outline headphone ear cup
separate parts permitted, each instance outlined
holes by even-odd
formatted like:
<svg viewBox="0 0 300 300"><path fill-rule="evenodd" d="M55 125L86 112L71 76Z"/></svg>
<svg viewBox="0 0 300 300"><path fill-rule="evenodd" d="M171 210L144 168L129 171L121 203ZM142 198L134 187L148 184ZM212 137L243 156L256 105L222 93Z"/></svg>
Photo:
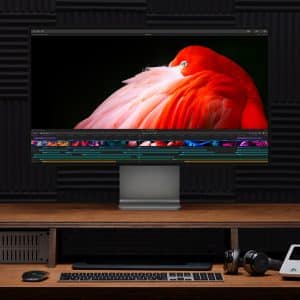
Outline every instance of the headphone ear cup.
<svg viewBox="0 0 300 300"><path fill-rule="evenodd" d="M238 272L239 263L240 259L240 250L238 249L233 249L225 251L224 256L224 272L227 274L237 274Z"/></svg>
<svg viewBox="0 0 300 300"><path fill-rule="evenodd" d="M249 274L258 276L260 275L264 275L264 274L267 270L269 266L269 258L265 254L261 252L257 252L253 250L249 250L251 251L246 252L243 259L243 264L245 269Z"/></svg>
<svg viewBox="0 0 300 300"><path fill-rule="evenodd" d="M243 263L242 263L244 268L247 272L248 273L252 275L253 274L252 265L253 260L253 256L255 253L255 251L254 250L251 250L247 251L244 255L243 259Z"/></svg>

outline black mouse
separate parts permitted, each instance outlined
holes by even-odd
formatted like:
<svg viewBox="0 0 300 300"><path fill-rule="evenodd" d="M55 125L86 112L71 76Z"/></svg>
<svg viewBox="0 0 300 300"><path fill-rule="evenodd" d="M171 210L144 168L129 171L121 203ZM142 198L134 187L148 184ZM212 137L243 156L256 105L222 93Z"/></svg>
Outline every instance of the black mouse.
<svg viewBox="0 0 300 300"><path fill-rule="evenodd" d="M29 272L25 272L22 274L22 278L24 282L39 282L47 279L49 275L49 273L45 271L27 271Z"/></svg>

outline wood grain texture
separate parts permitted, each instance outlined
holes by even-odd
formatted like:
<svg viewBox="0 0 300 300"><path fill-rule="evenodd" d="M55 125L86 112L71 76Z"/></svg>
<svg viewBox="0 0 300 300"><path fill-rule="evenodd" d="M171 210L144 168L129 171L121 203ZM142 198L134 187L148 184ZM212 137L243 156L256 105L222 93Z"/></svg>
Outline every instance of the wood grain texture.
<svg viewBox="0 0 300 300"><path fill-rule="evenodd" d="M141 282L125 282L81 283L64 283L58 282L59 276L61 272L73 272L71 265L58 265L54 268L48 268L44 265L4 265L0 265L0 288L7 287L31 287L66 288L84 287L95 288L107 288L111 287L126 288L134 287L139 288L148 288L152 287L157 288L187 288L191 289L208 288L227 288L231 287L240 288L275 288L300 288L299 281L284 281L276 271L268 271L266 276L260 277L255 277L248 275L242 268L239 275L224 275L224 282ZM43 282L35 283L25 283L21 281L21 276L23 272L34 269L44 270L50 273L49 279ZM212 271L219 272L223 272L222 265L215 265ZM131 273L136 271L127 271Z"/></svg>
<svg viewBox="0 0 300 300"><path fill-rule="evenodd" d="M90 204L54 203L50 204L44 203L39 203L25 204L16 203L14 204L0 204L0 227L53 228L64 228L68 227L77 228L91 227L110 228L178 228L273 228L300 228L300 204L224 204L198 205L196 204L184 205L182 209L177 211L123 211L118 209L116 205L106 204Z"/></svg>
<svg viewBox="0 0 300 300"><path fill-rule="evenodd" d="M239 249L239 235L238 228L234 228L234 227L230 229L230 245L232 249Z"/></svg>
<svg viewBox="0 0 300 300"><path fill-rule="evenodd" d="M57 230L54 228L50 228L49 231L49 252L48 263L48 267L54 267L56 264L57 245Z"/></svg>

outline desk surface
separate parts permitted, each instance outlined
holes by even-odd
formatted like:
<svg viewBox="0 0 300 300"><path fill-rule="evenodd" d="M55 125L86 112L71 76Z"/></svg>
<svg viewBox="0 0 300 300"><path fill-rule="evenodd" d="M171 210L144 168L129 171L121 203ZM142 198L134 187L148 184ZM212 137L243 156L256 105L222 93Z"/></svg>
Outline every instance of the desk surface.
<svg viewBox="0 0 300 300"><path fill-rule="evenodd" d="M50 288L65 287L82 287L101 288L122 287L126 288L130 287L143 288L167 288L171 287L190 288L199 288L203 287L208 288L231 288L235 287L240 288L300 288L300 281L289 281L283 280L277 272L272 271L268 271L264 277L254 277L249 275L242 269L240 275L224 275L224 282L144 282L120 282L86 283L64 283L58 282L59 274L62 272L68 272L72 270L70 265L58 265L54 268L48 268L44 265L9 265L0 265L0 288L29 287L46 287ZM30 270L45 270L50 273L50 277L45 281L37 283L26 283L21 281L21 277L22 273ZM222 272L222 265L215 265L212 271Z"/></svg>
<svg viewBox="0 0 300 300"><path fill-rule="evenodd" d="M272 228L276 227L285 228L300 227L300 204L194 204L184 205L179 211L120 211L116 205L106 204L45 203L37 203L33 204L25 203L19 203L17 204L0 204L0 228L17 227L35 228L94 227L108 227L119 228L126 227L130 228L139 227L148 227L152 228L157 227L202 227L229 228L236 227L243 228L256 227Z"/></svg>

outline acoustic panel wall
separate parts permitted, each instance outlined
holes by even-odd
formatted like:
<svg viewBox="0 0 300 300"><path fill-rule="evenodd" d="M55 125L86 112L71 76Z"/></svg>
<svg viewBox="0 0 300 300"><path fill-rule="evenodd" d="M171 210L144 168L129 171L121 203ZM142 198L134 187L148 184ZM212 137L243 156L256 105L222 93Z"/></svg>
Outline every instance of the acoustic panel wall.
<svg viewBox="0 0 300 300"><path fill-rule="evenodd" d="M146 20L146 0L94 0L88 1L66 0L57 0L57 7L56 11L57 15L57 25L64 27L90 27L113 28L130 28L143 27Z"/></svg>
<svg viewBox="0 0 300 300"><path fill-rule="evenodd" d="M177 26L180 28L184 27L191 28L199 27L199 26L215 28L216 27L222 28L234 25L235 23L235 17L233 13L234 8L232 0L214 0L208 1L186 0L169 0L165 1L155 0L148 0L147 21L147 25L151 27L157 27L161 28L164 27Z"/></svg>
<svg viewBox="0 0 300 300"><path fill-rule="evenodd" d="M56 4L55 0L1 0L0 3L0 12L3 12L11 14L11 13L30 14L42 14L44 13L48 15L50 13L55 13Z"/></svg>
<svg viewBox="0 0 300 300"><path fill-rule="evenodd" d="M104 166L106 167L72 167L58 168L57 175L57 200L60 201L97 202L117 202L119 198L119 169L116 167Z"/></svg>
<svg viewBox="0 0 300 300"><path fill-rule="evenodd" d="M298 202L300 194L299 182L300 170L299 159L300 161L299 126L300 102L300 88L299 81L300 69L296 66L300 66L300 39L300 1L250 1L238 0L236 6L237 26L244 28L267 28L269 32L269 87L270 133L270 164L262 166L237 167L235 175L238 200L245 202L286 202Z"/></svg>
<svg viewBox="0 0 300 300"><path fill-rule="evenodd" d="M0 124L0 138L1 142L0 149L0 200L15 200L19 201L42 200L50 200L55 198L55 169L49 167L43 168L39 166L33 166L30 161L30 73L29 28L36 26L52 26L56 24L55 9L55 1L22 1L12 0L0 2Z"/></svg>
<svg viewBox="0 0 300 300"><path fill-rule="evenodd" d="M205 1L189 0L170 0L166 1L150 0L29 0L1 0L0 5L0 183L0 200L9 200L114 201L118 198L118 168L113 166L109 167L43 167L30 164L30 68L29 29L33 27L64 27L68 28L83 27L120 28L225 28L267 28L270 34L269 63L270 67L269 98L271 121L271 163L267 166L253 166L243 167L208 165L182 167L181 190L183 201L298 201L299 195L298 181L300 169L300 155L298 139L300 100L300 86L297 81L299 79L300 51L300 1L266 0L259 1L249 0L210 0Z"/></svg>

